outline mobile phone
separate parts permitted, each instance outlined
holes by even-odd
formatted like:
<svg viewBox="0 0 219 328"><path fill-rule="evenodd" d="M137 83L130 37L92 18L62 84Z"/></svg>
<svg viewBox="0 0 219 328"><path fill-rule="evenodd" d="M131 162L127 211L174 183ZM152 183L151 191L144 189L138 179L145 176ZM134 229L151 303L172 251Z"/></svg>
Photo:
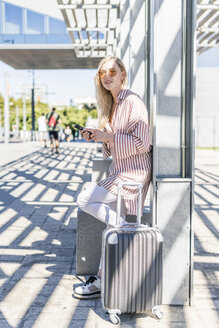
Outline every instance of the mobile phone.
<svg viewBox="0 0 219 328"><path fill-rule="evenodd" d="M75 124L74 127L79 130L83 130L84 128L78 124Z"/></svg>
<svg viewBox="0 0 219 328"><path fill-rule="evenodd" d="M73 126L77 129L82 131L83 129L84 131L84 128L78 124L76 124ZM85 131L88 132L89 136L90 135L93 133L89 131Z"/></svg>

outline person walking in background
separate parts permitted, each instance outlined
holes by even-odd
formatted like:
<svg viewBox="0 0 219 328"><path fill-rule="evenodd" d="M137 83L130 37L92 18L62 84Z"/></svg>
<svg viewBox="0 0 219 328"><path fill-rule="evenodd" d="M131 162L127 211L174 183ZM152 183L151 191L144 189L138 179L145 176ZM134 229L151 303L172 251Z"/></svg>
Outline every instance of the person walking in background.
<svg viewBox="0 0 219 328"><path fill-rule="evenodd" d="M59 142L58 138L59 126L61 124L61 120L59 116L56 112L56 108L54 106L49 114L47 114L46 121L48 128L49 135L50 141L51 152L53 155L54 149L54 142L56 150L55 153L58 154L59 152Z"/></svg>
<svg viewBox="0 0 219 328"><path fill-rule="evenodd" d="M72 125L71 129L73 141L75 140L75 133L76 131Z"/></svg>
<svg viewBox="0 0 219 328"><path fill-rule="evenodd" d="M41 147L42 146L43 148L43 144L45 149L48 146L46 145L47 139L47 134L48 136L46 121L45 113L42 113L42 114L37 120L39 135Z"/></svg>
<svg viewBox="0 0 219 328"><path fill-rule="evenodd" d="M69 144L71 136L72 132L70 128L70 126L67 126L64 131L66 143L67 141Z"/></svg>
<svg viewBox="0 0 219 328"><path fill-rule="evenodd" d="M99 129L89 128L84 128L81 134L86 141L103 142L103 153L105 158L112 156L113 161L107 178L84 190L80 193L77 200L78 206L85 212L106 223L108 227L114 227L116 224L116 211L118 182L139 182L143 184L142 195L142 204L144 204L151 178L151 145L150 130L147 110L143 102L139 96L130 90L125 88L127 80L127 73L123 63L118 57L110 56L105 58L100 62L95 79L96 92L98 105L98 109ZM120 224L126 224L126 214L131 214L136 215L138 211L138 188L135 186L126 186L122 191L122 211L120 219ZM101 264L97 275L90 277L85 283L78 286L74 286L74 295L76 298L85 299L100 297L101 280ZM141 212L144 210L142 205Z"/></svg>

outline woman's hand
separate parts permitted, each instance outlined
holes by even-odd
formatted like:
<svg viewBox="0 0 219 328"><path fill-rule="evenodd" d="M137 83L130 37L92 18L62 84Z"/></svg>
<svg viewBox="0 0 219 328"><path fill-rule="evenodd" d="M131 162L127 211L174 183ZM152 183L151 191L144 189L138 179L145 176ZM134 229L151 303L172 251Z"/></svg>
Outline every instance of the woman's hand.
<svg viewBox="0 0 219 328"><path fill-rule="evenodd" d="M105 143L114 141L114 134L112 133L105 132L101 130L92 128L84 128L83 132L83 137L87 139L84 139L88 141L92 140L96 142L103 142ZM90 136L88 132L87 133L86 131L87 131L91 132Z"/></svg>
<svg viewBox="0 0 219 328"><path fill-rule="evenodd" d="M83 139L85 139L87 141L91 141L90 136L91 135L87 132L83 130L84 131L80 131L78 132L82 135Z"/></svg>

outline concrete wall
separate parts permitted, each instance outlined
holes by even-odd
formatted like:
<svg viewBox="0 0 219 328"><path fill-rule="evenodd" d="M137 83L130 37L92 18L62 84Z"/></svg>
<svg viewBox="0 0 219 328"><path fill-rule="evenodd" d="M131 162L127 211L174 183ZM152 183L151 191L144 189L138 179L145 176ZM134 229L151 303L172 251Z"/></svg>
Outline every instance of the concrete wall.
<svg viewBox="0 0 219 328"><path fill-rule="evenodd" d="M219 67L198 67L197 70L196 88L197 92L196 101L196 111L195 116L196 132L195 139L196 143L196 147L219 147L219 83Z"/></svg>
<svg viewBox="0 0 219 328"><path fill-rule="evenodd" d="M219 114L218 112L217 116L196 116L195 121L195 146L198 147L205 148L203 147L218 148L219 146Z"/></svg>
<svg viewBox="0 0 219 328"><path fill-rule="evenodd" d="M219 116L219 67L198 67L196 75L196 117L206 117Z"/></svg>

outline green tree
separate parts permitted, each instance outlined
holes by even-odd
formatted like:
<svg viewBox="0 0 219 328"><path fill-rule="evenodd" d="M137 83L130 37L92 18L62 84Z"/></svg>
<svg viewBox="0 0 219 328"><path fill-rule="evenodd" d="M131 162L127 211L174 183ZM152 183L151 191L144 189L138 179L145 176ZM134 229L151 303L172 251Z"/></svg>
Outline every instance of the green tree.
<svg viewBox="0 0 219 328"><path fill-rule="evenodd" d="M78 124L82 126L86 126L85 125L89 115L93 118L97 118L97 111L94 105L90 105L92 106L87 106L79 110L79 109L73 106L67 106L63 109L57 109L57 112L60 116L62 122L61 124L64 129L68 124L72 128L74 124ZM19 98L15 100L13 97L10 97L9 102L9 112L10 130L12 129L12 125L16 124L16 106L18 107L19 129L22 130L23 128L23 99ZM38 128L37 124L37 120L44 112L46 116L46 114L50 112L49 106L46 104L38 101L35 105L35 117L36 123L35 128ZM26 122L27 130L32 130L32 112L31 101L29 98L26 102ZM4 123L4 98L0 93L0 108L2 119L2 127Z"/></svg>
<svg viewBox="0 0 219 328"><path fill-rule="evenodd" d="M65 110L56 111L59 113L62 123L63 127L66 127L68 124L71 128L76 123L82 126L86 126L85 125L89 115L91 115L93 119L97 117L96 109L95 109L90 112L85 108L83 108L80 110L74 107L67 107L63 109Z"/></svg>

